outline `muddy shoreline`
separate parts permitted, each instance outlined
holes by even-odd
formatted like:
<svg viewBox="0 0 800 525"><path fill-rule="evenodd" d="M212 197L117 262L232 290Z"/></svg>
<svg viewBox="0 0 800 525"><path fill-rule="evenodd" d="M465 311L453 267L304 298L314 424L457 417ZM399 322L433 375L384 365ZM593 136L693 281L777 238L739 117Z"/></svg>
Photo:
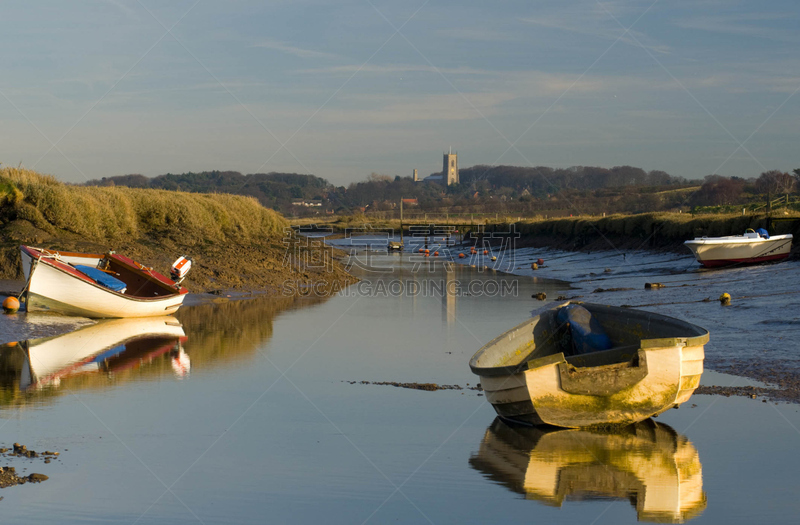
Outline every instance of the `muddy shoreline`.
<svg viewBox="0 0 800 525"><path fill-rule="evenodd" d="M183 285L192 292L225 295L233 293L256 293L282 296L288 290L284 283L291 282L290 290L298 290L312 283L324 283L326 289L335 290L357 281L340 263L344 253L329 246L317 249L306 238L266 239L259 243L230 241L225 243L201 242L168 236L157 239L145 238L111 244L91 242L72 234L50 235L22 221L14 221L18 224L6 225L0 232L0 280L22 280L19 245L30 245L55 250L102 254L112 250L129 257L168 276L170 266L180 255L192 258L192 267Z"/></svg>

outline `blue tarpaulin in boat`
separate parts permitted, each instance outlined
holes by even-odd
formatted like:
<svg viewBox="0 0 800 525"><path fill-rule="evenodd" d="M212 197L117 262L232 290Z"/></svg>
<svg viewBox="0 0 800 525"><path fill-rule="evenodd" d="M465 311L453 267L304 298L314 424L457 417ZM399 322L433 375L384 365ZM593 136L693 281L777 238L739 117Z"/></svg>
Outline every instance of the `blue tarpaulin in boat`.
<svg viewBox="0 0 800 525"><path fill-rule="evenodd" d="M759 228L755 230L762 238L768 239L771 237L770 236L766 229L762 228Z"/></svg>
<svg viewBox="0 0 800 525"><path fill-rule="evenodd" d="M599 322L591 314L587 309L579 305L572 304L561 308L558 313L557 318L560 323L569 323L572 341L573 350L576 355L611 349L612 345L610 338L607 336Z"/></svg>
<svg viewBox="0 0 800 525"><path fill-rule="evenodd" d="M91 278L99 284L109 289L123 294L127 285L123 282L109 274L106 273L96 268L84 265L73 265L77 270Z"/></svg>

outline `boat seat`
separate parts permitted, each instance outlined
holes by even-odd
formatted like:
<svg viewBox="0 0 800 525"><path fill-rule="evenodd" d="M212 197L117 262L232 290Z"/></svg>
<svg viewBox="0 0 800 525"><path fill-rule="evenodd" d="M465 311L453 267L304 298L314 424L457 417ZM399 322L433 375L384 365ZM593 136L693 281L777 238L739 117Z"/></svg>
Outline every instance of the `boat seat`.
<svg viewBox="0 0 800 525"><path fill-rule="evenodd" d="M569 328L571 343L572 355L579 355L612 349L612 342L597 319L584 307L576 304L570 304L559 309L557 319L559 323L566 324Z"/></svg>
<svg viewBox="0 0 800 525"><path fill-rule="evenodd" d="M107 273L97 268L84 265L73 265L74 268L92 279L98 284L118 293L125 293L127 285L122 281Z"/></svg>

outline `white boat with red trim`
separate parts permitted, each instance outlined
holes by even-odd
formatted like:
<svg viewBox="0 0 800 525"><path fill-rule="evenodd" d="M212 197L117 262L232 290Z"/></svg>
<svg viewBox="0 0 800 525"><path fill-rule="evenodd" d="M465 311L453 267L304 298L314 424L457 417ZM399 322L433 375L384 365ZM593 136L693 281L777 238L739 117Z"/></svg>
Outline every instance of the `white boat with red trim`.
<svg viewBox="0 0 800 525"><path fill-rule="evenodd" d="M750 264L779 261L787 258L790 253L793 238L791 234L769 236L766 230L760 228L756 230L748 229L742 236L730 236L711 238L706 236L683 242L685 246L692 251L697 261L706 267L716 267L740 264Z"/></svg>
<svg viewBox="0 0 800 525"><path fill-rule="evenodd" d="M92 318L114 318L145 317L169 315L177 311L182 304L188 291L179 284L191 264L183 264L181 268L172 272L173 276L181 275L177 282L125 256L111 252L104 254L76 253L21 246L23 271L26 278L26 308L28 312L47 311Z"/></svg>

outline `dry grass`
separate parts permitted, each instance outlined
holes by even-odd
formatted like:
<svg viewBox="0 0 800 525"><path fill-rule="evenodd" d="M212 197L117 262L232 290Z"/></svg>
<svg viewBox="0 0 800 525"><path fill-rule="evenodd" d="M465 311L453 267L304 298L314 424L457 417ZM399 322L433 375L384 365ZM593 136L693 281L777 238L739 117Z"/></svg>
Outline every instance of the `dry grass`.
<svg viewBox="0 0 800 525"><path fill-rule="evenodd" d="M615 215L604 217L574 217L557 219L526 221L516 224L517 230L524 236L547 237L557 237L563 239L581 239L585 241L602 236L618 239L646 240L653 245L662 246L678 243L700 236L713 236L740 235L748 228L766 227L766 217L762 215L718 214L702 215L693 217L689 214L667 213L649 213L633 215ZM771 233L797 233L798 222L775 222ZM800 216L797 212L789 212L789 216ZM788 217L781 212L777 217Z"/></svg>
<svg viewBox="0 0 800 525"><path fill-rule="evenodd" d="M2 168L0 172L0 203L3 223L18 219L26 219L40 229L52 234L62 231L74 233L97 242L106 242L144 237L179 236L187 244L233 240L241 242L256 242L266 238L280 236L288 223L281 215L260 205L255 198L222 194L203 194L120 187L89 187L66 185L51 176L20 168Z"/></svg>

